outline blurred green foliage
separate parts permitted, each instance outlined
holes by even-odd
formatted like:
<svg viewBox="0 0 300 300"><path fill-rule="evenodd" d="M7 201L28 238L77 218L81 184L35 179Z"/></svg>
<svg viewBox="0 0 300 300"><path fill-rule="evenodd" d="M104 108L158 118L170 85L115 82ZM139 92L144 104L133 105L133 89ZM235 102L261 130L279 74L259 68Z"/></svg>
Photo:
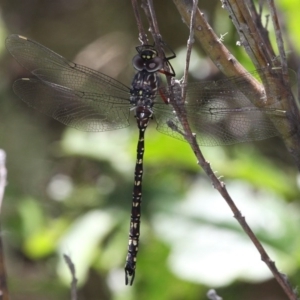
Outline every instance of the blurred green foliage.
<svg viewBox="0 0 300 300"><path fill-rule="evenodd" d="M27 74L9 55L3 46L5 37L11 33L18 33L36 40L64 56L114 77L128 85L134 73L131 62L138 41L136 28L130 1L87 0L69 1L37 1L1 0L0 5L2 10L0 26L1 51L0 116L0 146L7 154L8 182L1 217L6 254L8 281L12 299L70 299L69 290L70 275L61 255L68 254L76 265L80 299L207 299L206 292L211 287L218 288L218 293L226 299L286 299L252 245L240 228L222 199L199 168L195 158L188 145L156 132L154 120L146 133L145 169L143 191L141 242L138 255L136 281L132 287L125 287L123 269L126 255L137 136L134 119L130 128L112 132L86 133L70 129L26 107L11 91L12 81ZM228 190L281 271L290 275L294 286L300 282L300 238L298 232L300 218L299 195L299 174L279 137L264 141L225 147L203 148L205 156L228 186ZM179 56L172 62L178 76L182 75L185 47L188 30L170 1L154 1L163 37ZM238 36L219 1L198 1L218 35L227 33L224 43L243 64L251 68L243 49L235 44ZM286 37L295 48L287 50L299 51L298 3L294 0L279 0L278 5L286 26ZM206 77L212 78L216 70L195 43L191 67L194 80Z"/></svg>

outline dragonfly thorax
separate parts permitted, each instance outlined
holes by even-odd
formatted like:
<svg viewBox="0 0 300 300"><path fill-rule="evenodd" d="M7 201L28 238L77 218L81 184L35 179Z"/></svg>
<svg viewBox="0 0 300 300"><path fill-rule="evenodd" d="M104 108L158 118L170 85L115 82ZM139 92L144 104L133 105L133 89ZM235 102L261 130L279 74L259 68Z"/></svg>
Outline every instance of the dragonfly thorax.
<svg viewBox="0 0 300 300"><path fill-rule="evenodd" d="M130 103L134 106L142 106L151 108L154 104L154 100L157 94L158 84L158 75L155 73L150 73L146 71L139 71L135 76L132 82L132 83L130 91Z"/></svg>

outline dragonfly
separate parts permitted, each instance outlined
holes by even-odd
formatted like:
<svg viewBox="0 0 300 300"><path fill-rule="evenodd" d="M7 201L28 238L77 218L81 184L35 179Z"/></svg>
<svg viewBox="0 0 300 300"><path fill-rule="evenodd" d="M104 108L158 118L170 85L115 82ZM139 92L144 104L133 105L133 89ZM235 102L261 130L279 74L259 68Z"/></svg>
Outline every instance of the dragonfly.
<svg viewBox="0 0 300 300"><path fill-rule="evenodd" d="M157 130L172 137L184 141L183 129L176 113L168 101L170 97L170 89L160 85L159 73L164 73L163 69L165 62L173 69L169 61L170 57L160 58L154 45L142 45L137 47L137 53L131 61L136 72L130 86L125 85L118 81L100 72L70 61L42 45L28 38L15 34L9 36L6 40L6 47L13 57L35 77L31 78L22 78L15 81L13 87L14 93L29 106L55 119L64 124L80 130L98 132L124 128L129 126L131 118L135 117L139 132L133 190L128 249L125 266L125 285L132 285L135 277L137 255L139 243L141 210L143 166L145 132L151 119L155 119L157 126ZM210 146L225 145L269 138L279 134L274 125L279 125L285 120L285 112L274 107L266 108L259 108L254 106L249 99L249 89L246 83L248 76L260 76L263 71L258 70L253 73L217 81L208 81L191 83L186 86L186 100L177 103L184 111L192 129L196 134L199 145ZM171 92L180 99L181 89L175 87Z"/></svg>

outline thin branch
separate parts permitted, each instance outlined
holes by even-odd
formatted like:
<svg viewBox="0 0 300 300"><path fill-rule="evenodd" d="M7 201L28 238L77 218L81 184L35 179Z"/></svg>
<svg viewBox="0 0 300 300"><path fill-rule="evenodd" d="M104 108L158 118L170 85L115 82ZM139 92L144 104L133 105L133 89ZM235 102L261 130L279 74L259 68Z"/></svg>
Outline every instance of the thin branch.
<svg viewBox="0 0 300 300"><path fill-rule="evenodd" d="M276 38L277 46L279 51L281 64L282 77L283 83L283 87L288 91L290 95L287 95L286 99L286 103L289 111L292 116L290 119L291 126L295 124L296 129L299 125L300 118L298 106L293 95L290 87L291 87L289 80L286 55L285 53L283 40L276 9L275 5L273 0L268 0L269 7L271 14L274 29Z"/></svg>
<svg viewBox="0 0 300 300"><path fill-rule="evenodd" d="M153 7L153 3L148 1L149 0L142 0L142 5L141 5L143 9L147 19L149 26L149 30L153 37L155 43L157 43L157 41L155 39L155 25L153 24L157 23L156 17L155 16L151 16L151 10L153 10L149 7L152 5Z"/></svg>
<svg viewBox="0 0 300 300"><path fill-rule="evenodd" d="M71 300L77 300L77 282L75 266L72 261L70 257L68 255L64 254L63 255L64 259L70 271L72 277L71 284Z"/></svg>
<svg viewBox="0 0 300 300"><path fill-rule="evenodd" d="M143 5L142 5L150 27L150 31L153 37L155 44L156 49L158 52L159 57L163 59L164 63L164 68L166 72L165 76L166 74L167 85L170 86L171 82L171 76L168 74L171 74L170 65L167 63L166 58L165 52L163 46L165 44L160 33L156 15L154 7L153 2L152 0L141 0L143 1Z"/></svg>
<svg viewBox="0 0 300 300"><path fill-rule="evenodd" d="M0 299L3 300L8 300L9 298L9 294L7 286L6 273L4 254L4 252L2 240L2 232L0 232ZM1 149L0 150L0 212L1 210L4 195L5 187L7 183L6 181L7 175L7 171L5 166L6 156L5 152Z"/></svg>
<svg viewBox="0 0 300 300"><path fill-rule="evenodd" d="M276 10L275 5L273 0L268 0L268 3L271 14L272 19L273 23L273 28L274 26L275 32L276 40L280 56L281 60L281 66L283 75L285 80L288 80L288 72L286 55L285 53L283 41L280 27ZM288 85L289 83L287 82L286 84Z"/></svg>
<svg viewBox="0 0 300 300"><path fill-rule="evenodd" d="M148 6L147 6L149 10L149 14L151 21L152 22L149 22L151 30L151 32L153 35L154 40L156 44L160 44L162 40L158 25L156 14L154 8L153 2L152 0L148 0L147 2Z"/></svg>
<svg viewBox="0 0 300 300"><path fill-rule="evenodd" d="M237 6L236 1L222 1L223 5L223 6L229 13L231 19L236 28L239 35L241 44L245 49L251 59L254 63L256 65L260 64L258 63L259 58L256 58L252 50L252 46L256 44L255 43L250 41L247 39L247 35L249 35L250 29L247 27L245 19L243 15L242 10L240 10L238 4Z"/></svg>
<svg viewBox="0 0 300 300"><path fill-rule="evenodd" d="M270 45L270 42L266 35L261 22L261 16L257 13L254 5L253 4L252 0L239 1L235 0L229 0L223 2L225 7L228 11L237 30L242 41L242 45L244 46L246 51L254 64L256 68L262 68L266 66L272 66L272 62L275 56Z"/></svg>
<svg viewBox="0 0 300 300"><path fill-rule="evenodd" d="M190 62L191 53L192 51L192 47L194 43L194 39L195 17L197 9L198 4L198 0L193 0L193 7L191 13L189 36L187 43L186 61L185 66L183 78L182 83L182 100L183 104L185 102L186 94L186 87L188 78L188 74Z"/></svg>
<svg viewBox="0 0 300 300"><path fill-rule="evenodd" d="M139 40L140 40L142 44L148 44L147 34L146 33L143 26L140 13L138 7L138 0L130 0L132 1L132 5L135 17L137 22L137 26L139 31Z"/></svg>
<svg viewBox="0 0 300 300"><path fill-rule="evenodd" d="M156 16L154 8L153 1L151 0L141 0L143 1L143 5L142 5L150 27L150 31L151 33L158 52L159 57L163 58L164 60L165 56L164 51L162 47L161 46L162 42L162 38L160 33Z"/></svg>

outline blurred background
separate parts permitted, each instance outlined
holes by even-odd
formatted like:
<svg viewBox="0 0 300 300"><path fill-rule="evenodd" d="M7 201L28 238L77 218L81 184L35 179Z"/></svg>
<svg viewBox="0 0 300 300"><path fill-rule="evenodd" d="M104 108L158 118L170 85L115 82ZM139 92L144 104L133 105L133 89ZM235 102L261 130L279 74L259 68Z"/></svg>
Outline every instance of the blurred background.
<svg viewBox="0 0 300 300"><path fill-rule="evenodd" d="M232 213L205 175L198 167L194 156L187 144L158 133L153 122L146 132L145 170L144 174L141 235L135 282L132 287L124 286L124 267L127 249L134 167L138 132L133 119L129 128L101 133L88 133L69 128L29 108L13 94L11 86L15 79L29 75L9 54L5 47L5 38L12 33L17 33L35 40L70 60L100 71L130 86L134 72L131 61L136 52L138 34L130 1L106 0L0 0L0 49L1 53L0 84L0 147L7 152L8 182L1 214L2 238L4 242L8 283L12 300L52 300L69 299L70 273L61 255L68 254L76 266L80 299L178 299L207 299L206 294L209 288L215 288L224 299L269 299L276 300L287 299L252 245L233 218ZM203 151L207 159L225 182L229 191L236 203L280 270L289 276L294 286L300 283L300 179L296 167L279 137L263 141L223 147L204 147ZM182 75L188 31L172 1L154 1L158 21L163 38L178 56L171 62L179 79ZM199 6L218 35L225 35L224 43L248 70L253 70L243 48L237 46L238 36L220 1L199 1ZM284 24L284 32L291 58L290 65L296 67L295 59L300 51L300 31L297 0L277 0L278 10ZM217 70L195 42L191 64L191 81L218 78Z"/></svg>

